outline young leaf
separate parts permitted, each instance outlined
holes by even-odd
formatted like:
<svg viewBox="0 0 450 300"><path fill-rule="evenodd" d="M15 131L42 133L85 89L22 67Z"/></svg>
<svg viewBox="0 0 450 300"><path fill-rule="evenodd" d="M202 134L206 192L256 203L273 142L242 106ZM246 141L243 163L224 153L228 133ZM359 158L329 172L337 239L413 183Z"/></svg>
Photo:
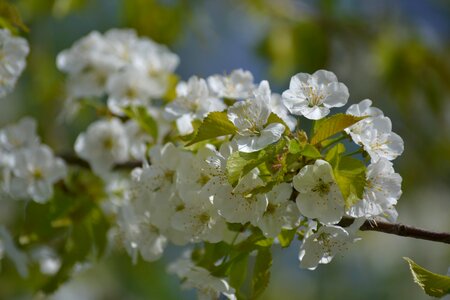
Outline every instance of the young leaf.
<svg viewBox="0 0 450 300"><path fill-rule="evenodd" d="M312 159L317 159L322 157L321 153L317 150L317 148L310 144L305 144L300 152L301 155Z"/></svg>
<svg viewBox="0 0 450 300"><path fill-rule="evenodd" d="M246 166L251 163L254 164L258 159L258 157L261 151L259 152L255 152L247 154L246 153L236 152L232 153L228 158L226 167L228 178L229 183L233 185L237 183L242 176L244 176L243 171Z"/></svg>
<svg viewBox="0 0 450 300"><path fill-rule="evenodd" d="M272 258L271 251L270 247L264 247L259 249L257 254L253 273L252 284L252 299L258 298L264 291L267 287L269 283L270 277L270 269L272 265Z"/></svg>
<svg viewBox="0 0 450 300"><path fill-rule="evenodd" d="M8 28L11 32L16 32L16 29L19 29L25 32L28 32L29 30L25 24L23 22L17 9L6 1L0 1L0 27L4 27Z"/></svg>
<svg viewBox="0 0 450 300"><path fill-rule="evenodd" d="M366 117L358 117L350 115L344 114L338 114L322 119L316 122L313 135L311 138L311 144L315 145L324 140L342 131L346 128L352 125L365 118Z"/></svg>
<svg viewBox="0 0 450 300"><path fill-rule="evenodd" d="M288 149L291 154L299 154L302 149L302 147L298 141L294 139L293 139L289 141Z"/></svg>
<svg viewBox="0 0 450 300"><path fill-rule="evenodd" d="M335 179L344 198L345 202L347 208L355 204L362 198L366 182L366 168L362 161L350 157L342 156L345 152L345 148L343 144L339 143L327 153L326 159L332 166Z"/></svg>
<svg viewBox="0 0 450 300"><path fill-rule="evenodd" d="M290 247L289 246L295 236L297 229L295 228L293 229L282 229L281 233L278 235L278 239L282 248Z"/></svg>
<svg viewBox="0 0 450 300"><path fill-rule="evenodd" d="M362 198L366 182L366 167L361 161L354 158L348 157L342 157L339 162L338 167L334 169L334 174L338 185L343 195L345 202L347 208L353 205L358 202Z"/></svg>
<svg viewBox="0 0 450 300"><path fill-rule="evenodd" d="M272 159L279 153L284 149L285 144L285 140L282 139L276 143L269 146L257 152L246 153L240 152L235 152L230 155L227 161L227 169L228 179L230 184L234 185L244 176L256 167Z"/></svg>
<svg viewBox="0 0 450 300"><path fill-rule="evenodd" d="M229 274L229 284L237 290L241 287L244 282L247 275L248 263L248 252L247 254L243 256L238 259L236 259L230 267Z"/></svg>
<svg viewBox="0 0 450 300"><path fill-rule="evenodd" d="M429 271L418 265L410 259L406 257L403 258L408 262L411 271L415 282L430 296L435 297L442 297L446 295L450 294L450 277L434 273Z"/></svg>
<svg viewBox="0 0 450 300"><path fill-rule="evenodd" d="M185 146L189 146L198 142L214 138L221 136L233 134L237 133L237 129L234 125L228 118L226 112L211 112L203 121L198 130L196 136Z"/></svg>
<svg viewBox="0 0 450 300"><path fill-rule="evenodd" d="M138 123L138 124L141 128L143 130L148 134L154 138L155 141L158 137L158 127L157 123L154 118L150 115L147 109L143 106L140 106L136 107L128 107L124 109L123 110L126 115L131 119Z"/></svg>

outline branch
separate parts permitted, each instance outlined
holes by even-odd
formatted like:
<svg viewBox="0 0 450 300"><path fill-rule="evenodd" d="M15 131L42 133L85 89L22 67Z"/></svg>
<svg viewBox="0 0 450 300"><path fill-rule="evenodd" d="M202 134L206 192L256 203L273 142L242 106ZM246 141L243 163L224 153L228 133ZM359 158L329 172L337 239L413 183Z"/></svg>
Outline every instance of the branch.
<svg viewBox="0 0 450 300"><path fill-rule="evenodd" d="M89 163L82 159L78 157L71 154L60 154L56 156L63 158L62 159L68 164L71 165L75 165L84 168L90 168L90 167ZM114 170L131 170L137 167L141 167L142 166L142 162L138 161L128 161L123 163L117 164L114 166Z"/></svg>
<svg viewBox="0 0 450 300"><path fill-rule="evenodd" d="M366 220L360 228L361 231L375 231L406 237L410 237L425 240L450 244L450 233L439 232L435 232L413 227L407 226L400 223L396 224L380 221L370 220ZM351 225L355 219L350 217L344 217L337 225L344 227L347 227Z"/></svg>

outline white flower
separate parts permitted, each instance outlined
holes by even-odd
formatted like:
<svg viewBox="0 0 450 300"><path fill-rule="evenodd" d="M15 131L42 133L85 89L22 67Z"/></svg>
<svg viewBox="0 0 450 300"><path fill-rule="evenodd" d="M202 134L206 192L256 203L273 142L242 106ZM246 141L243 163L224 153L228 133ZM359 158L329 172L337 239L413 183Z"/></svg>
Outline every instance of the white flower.
<svg viewBox="0 0 450 300"><path fill-rule="evenodd" d="M105 85L107 81L108 77L107 73L104 71L100 71L93 69L88 69L80 73L70 75L66 84L66 87L69 98L73 98L94 97L98 97L102 96L105 92Z"/></svg>
<svg viewBox="0 0 450 300"><path fill-rule="evenodd" d="M39 203L43 203L50 199L53 194L53 184L66 176L66 167L62 159L54 157L52 150L47 145L41 145L38 147L26 148L14 155L13 172L14 176L11 180L11 191L17 190L17 185L22 186L26 186L26 190L29 196L35 201Z"/></svg>
<svg viewBox="0 0 450 300"><path fill-rule="evenodd" d="M337 78L334 73L324 70L320 70L311 75L306 73L299 73L291 78L289 89L282 93L283 100L286 106L293 115L302 115L308 119L317 120L322 118L329 114L331 107L343 107L347 102L349 95L347 87L342 83L338 82Z"/></svg>
<svg viewBox="0 0 450 300"><path fill-rule="evenodd" d="M150 166L145 166L142 170L141 180L144 185L146 185L149 191L166 190L174 190L177 179L177 172L181 161L192 159L192 154L186 151L183 151L175 146L171 143L168 143L163 146L158 145L153 147L150 152L151 164Z"/></svg>
<svg viewBox="0 0 450 300"><path fill-rule="evenodd" d="M227 106L220 100L210 95L208 87L205 80L194 76L186 82L180 82L177 87L177 98L168 104L165 109L167 118L174 120L176 120L177 128L181 135L186 135L192 133L194 129L192 126L192 120L202 120L209 112L216 111L223 111Z"/></svg>
<svg viewBox="0 0 450 300"><path fill-rule="evenodd" d="M131 68L127 68L125 71L118 73L112 74L109 78L106 85L106 90L109 96L108 101L108 108L114 113L118 115L123 115L122 109L127 107L142 106L148 106L150 99L160 95L165 92L165 87L160 86L158 82L151 80L146 75L135 69Z"/></svg>
<svg viewBox="0 0 450 300"><path fill-rule="evenodd" d="M131 119L124 124L127 138L128 138L129 150L130 157L134 159L141 160L145 160L147 151L149 146L155 140L151 136L144 131L139 124Z"/></svg>
<svg viewBox="0 0 450 300"><path fill-rule="evenodd" d="M12 36L8 29L0 29L0 98L11 92L18 78L27 64L25 59L29 51L29 47L27 41L20 37Z"/></svg>
<svg viewBox="0 0 450 300"><path fill-rule="evenodd" d="M269 104L270 110L283 120L289 128L290 130L294 130L297 124L297 122L296 118L291 115L289 111L286 107L283 101L281 96L278 94L273 93L270 98Z"/></svg>
<svg viewBox="0 0 450 300"><path fill-rule="evenodd" d="M365 151L370 155L372 163L377 161L381 158L384 158L388 160L392 160L401 155L404 149L404 144L402 138L397 134L391 131L392 127L391 120L387 117L378 117L373 119L370 124L369 122L360 136L360 142L363 146Z"/></svg>
<svg viewBox="0 0 450 300"><path fill-rule="evenodd" d="M268 203L263 215L256 221L254 225L259 227L266 236L274 238L280 233L283 228L287 228L291 229L300 216L299 212L295 204L290 200L290 196L292 193L292 186L288 183L282 183L272 188L270 192L263 194L259 194L255 197L261 201Z"/></svg>
<svg viewBox="0 0 450 300"><path fill-rule="evenodd" d="M90 68L94 68L97 61L97 59L102 59L102 55L97 55L107 50L107 46L102 36L98 31L93 31L86 36L75 42L73 46L69 49L64 50L58 54L57 59L57 65L58 69L65 72L74 74L79 73L86 69Z"/></svg>
<svg viewBox="0 0 450 300"><path fill-rule="evenodd" d="M265 211L268 203L266 198L262 197L258 198L249 192L256 187L263 185L263 181L258 176L259 172L256 168L240 179L238 185L234 188L230 185L226 183L221 186L216 188L214 192L214 198L213 202L220 214L230 223L240 223L244 224L248 222L256 223Z"/></svg>
<svg viewBox="0 0 450 300"><path fill-rule="evenodd" d="M245 71L241 69L236 69L231 72L228 76L215 75L211 76L207 79L210 89L219 97L234 99L244 99L250 97L255 86L253 82L253 76L250 71Z"/></svg>
<svg viewBox="0 0 450 300"><path fill-rule="evenodd" d="M293 179L293 183L295 188L299 193L296 200L297 205L301 213L308 218L317 218L322 224L333 224L339 222L344 213L344 200L341 191L336 183L333 175L331 166L328 162L319 159L312 165L308 165L302 168L298 174Z"/></svg>
<svg viewBox="0 0 450 300"><path fill-rule="evenodd" d="M204 186L212 179L218 175L220 176L217 169L210 166L208 161L218 154L213 145L208 144L198 150L194 157L188 160L184 160L180 162L178 170L177 180L176 184L182 198L186 201L184 195L190 197L194 197L201 193Z"/></svg>
<svg viewBox="0 0 450 300"><path fill-rule="evenodd" d="M363 99L360 103L351 105L347 110L347 114L360 117L366 117L366 118L349 127L345 129L346 133L350 134L353 140L357 144L361 144L361 136L368 127L373 122L374 118L380 117L384 117L383 113L380 109L371 106L373 102L369 99Z"/></svg>
<svg viewBox="0 0 450 300"><path fill-rule="evenodd" d="M134 30L118 29L111 29L103 35L97 32L92 32L78 41L69 49L62 51L57 58L57 64L59 69L69 74L68 91L69 97L77 98L103 95L107 83L109 96L108 105L115 113L120 112L121 108L130 105L146 103L151 98L158 98L164 95L167 89L169 77L179 62L178 56L172 53L165 47L145 38L139 38Z"/></svg>
<svg viewBox="0 0 450 300"><path fill-rule="evenodd" d="M128 176L124 176L121 174L115 173L110 176L107 180L105 187L105 191L107 196L107 200L114 212L117 212L117 208L129 203L130 197L130 190L131 188L130 183L130 179Z"/></svg>
<svg viewBox="0 0 450 300"><path fill-rule="evenodd" d="M374 217L384 213L384 212L389 210L396 204L402 193L401 188L402 177L395 172L391 162L384 159L379 159L378 161L368 166L366 173L366 184L362 200L352 206L348 212L348 214L354 217Z"/></svg>
<svg viewBox="0 0 450 300"><path fill-rule="evenodd" d="M176 229L183 232L186 235L190 237L193 242L200 241L207 241L212 243L216 243L223 240L223 234L227 229L225 221L219 214L207 195L198 195L196 198L186 200L184 207L179 209L171 218L172 226Z"/></svg>
<svg viewBox="0 0 450 300"><path fill-rule="evenodd" d="M236 141L238 145L238 150L242 152L252 152L260 150L280 139L285 129L284 125L277 123L272 123L266 126L265 126L271 112L269 104L271 94L269 86L267 81L263 81L255 92L255 98L237 102L228 109L228 117L232 123L238 128L238 134L236 137Z"/></svg>
<svg viewBox="0 0 450 300"><path fill-rule="evenodd" d="M17 151L18 149L31 147L34 146L39 145L39 138L36 133L36 129L37 125L35 120L29 117L24 117L18 122L14 124L4 127L0 132L0 147L9 152Z"/></svg>
<svg viewBox="0 0 450 300"><path fill-rule="evenodd" d="M168 269L169 273L175 274L183 280L182 287L186 289L196 288L198 292L198 299L207 300L219 299L223 294L227 299L236 300L235 291L228 283L225 279L219 278L211 275L209 271L201 267L197 266L188 258L182 258L169 265Z"/></svg>
<svg viewBox="0 0 450 300"><path fill-rule="evenodd" d="M147 218L145 216L137 214L132 206L125 206L121 208L118 220L118 224L125 248L135 264L137 260L138 251L146 261L153 261L159 259L163 253L167 243L167 238L163 235L160 232L156 227L149 223Z"/></svg>
<svg viewBox="0 0 450 300"><path fill-rule="evenodd" d="M299 255L300 265L301 268L307 268L313 271L319 264L326 264L330 262L337 253L347 250L349 245L356 241L354 235L356 230L357 230L364 220L355 220L351 227L346 229L338 226L328 225L320 227L317 232L305 238L301 246Z"/></svg>
<svg viewBox="0 0 450 300"><path fill-rule="evenodd" d="M115 118L112 118L108 120L100 120L93 123L89 126L86 132L79 135L75 143L75 150L78 155L89 162L93 170L97 175L104 176L110 171L114 164L125 162L128 158L128 141L125 129L120 120Z"/></svg>

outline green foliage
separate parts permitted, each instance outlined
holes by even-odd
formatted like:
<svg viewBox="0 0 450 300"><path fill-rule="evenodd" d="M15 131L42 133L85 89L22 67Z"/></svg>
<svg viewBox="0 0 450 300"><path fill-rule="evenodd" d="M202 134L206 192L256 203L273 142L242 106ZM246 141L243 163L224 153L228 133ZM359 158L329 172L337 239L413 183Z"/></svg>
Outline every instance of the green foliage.
<svg viewBox="0 0 450 300"><path fill-rule="evenodd" d="M29 30L25 24L24 24L18 11L15 7L7 1L5 0L0 0L0 28L6 28L8 29L12 32L17 33L18 29L23 31L28 32Z"/></svg>
<svg viewBox="0 0 450 300"><path fill-rule="evenodd" d="M298 154L308 158L315 159L321 158L322 156L318 149L312 145L307 143L303 143L303 144L296 140L290 140L289 143L288 148L290 153L293 154Z"/></svg>
<svg viewBox="0 0 450 300"><path fill-rule="evenodd" d="M311 144L315 145L328 138L342 131L346 128L353 125L366 117L358 117L350 115L344 114L336 114L329 117L324 118L320 120L315 121L314 131L311 140Z"/></svg>
<svg viewBox="0 0 450 300"><path fill-rule="evenodd" d="M271 164L271 160L278 155L283 152L286 144L285 140L281 138L277 143L270 145L264 149L256 152L248 153L239 152L235 152L231 154L227 161L227 167L226 165L228 179L231 185L236 185L240 178L241 178L247 174L256 167L260 166L262 164L266 163Z"/></svg>
<svg viewBox="0 0 450 300"><path fill-rule="evenodd" d="M22 226L21 236L26 237L29 243L24 246L31 248L36 245L44 244L53 245L61 260L61 267L56 274L42 281L34 282L34 289L48 293L52 293L62 284L69 279L76 264L103 257L107 244L107 233L111 225L100 207L98 201L104 197L100 180L89 173L79 170L71 173L65 183L60 183L55 190L54 198L45 204L38 204L31 201L27 207L28 214ZM83 191L83 195L79 195L79 191Z"/></svg>
<svg viewBox="0 0 450 300"><path fill-rule="evenodd" d="M136 28L140 34L148 36L160 43L169 44L173 44L184 30L187 23L189 23L193 1L170 1L173 3L163 3L163 1L153 0L127 0L122 2L123 20L126 26Z"/></svg>
<svg viewBox="0 0 450 300"><path fill-rule="evenodd" d="M137 123L141 128L143 130L148 134L154 138L155 142L158 138L158 125L156 121L149 113L146 107L142 106L137 106L139 107L129 107L125 109L123 109L124 113L131 119L132 119L137 122Z"/></svg>
<svg viewBox="0 0 450 300"><path fill-rule="evenodd" d="M247 275L249 255L247 252L247 254L240 257L231 264L229 272L229 281L230 285L236 289L238 292L239 288L244 284Z"/></svg>
<svg viewBox="0 0 450 300"><path fill-rule="evenodd" d="M259 297L264 291L267 287L269 283L270 277L270 269L272 265L272 253L270 247L264 247L259 249L258 250L254 268L253 272L252 283L252 294L251 299L255 299Z"/></svg>
<svg viewBox="0 0 450 300"><path fill-rule="evenodd" d="M210 112L207 116L203 121L199 127L197 132L194 138L185 146L189 146L202 141L215 138L221 136L233 134L237 133L237 129L234 125L228 118L226 112Z"/></svg>
<svg viewBox="0 0 450 300"><path fill-rule="evenodd" d="M281 247L285 248L289 247L296 234L297 230L297 228L293 228L295 229L282 229L281 233L278 235L278 239L280 243Z"/></svg>
<svg viewBox="0 0 450 300"><path fill-rule="evenodd" d="M336 182L338 185L344 198L345 202L347 208L353 205L362 199L363 194L366 181L366 167L360 160L350 157L344 155L345 151L345 147L341 142L328 151L325 159L333 166L333 172Z"/></svg>
<svg viewBox="0 0 450 300"><path fill-rule="evenodd" d="M450 294L450 277L434 273L429 271L418 265L413 261L409 258L405 257L404 258L408 263L410 267L411 272L415 282L425 291L427 295L439 298L444 296Z"/></svg>

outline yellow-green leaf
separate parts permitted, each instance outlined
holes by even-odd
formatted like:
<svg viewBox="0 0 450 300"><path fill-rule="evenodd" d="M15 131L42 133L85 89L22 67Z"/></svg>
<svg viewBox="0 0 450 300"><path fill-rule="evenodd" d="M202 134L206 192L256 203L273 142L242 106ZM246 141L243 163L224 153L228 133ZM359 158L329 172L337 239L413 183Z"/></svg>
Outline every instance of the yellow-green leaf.
<svg viewBox="0 0 450 300"><path fill-rule="evenodd" d="M427 270L417 264L409 258L405 257L404 258L408 263L410 267L411 272L415 282L430 296L439 298L444 296L450 294L450 277L448 276L437 274Z"/></svg>
<svg viewBox="0 0 450 300"><path fill-rule="evenodd" d="M271 251L270 247L264 247L259 249L257 254L253 273L252 284L252 299L258 298L264 291L269 284L270 276L270 269L272 265L272 258Z"/></svg>
<svg viewBox="0 0 450 300"><path fill-rule="evenodd" d="M310 142L313 146L324 140L342 131L346 128L353 125L366 117L358 117L350 115L344 114L337 114L332 116L316 121L314 128L314 132Z"/></svg>
<svg viewBox="0 0 450 300"><path fill-rule="evenodd" d="M211 112L203 121L198 130L195 136L186 146L192 145L198 142L218 137L237 133L237 129L234 125L228 118L226 112Z"/></svg>
<svg viewBox="0 0 450 300"><path fill-rule="evenodd" d="M326 156L326 160L332 165L335 179L344 198L346 207L348 208L362 199L363 194L366 182L366 168L363 162L354 158L343 156L345 152L345 146L340 143L330 149Z"/></svg>

